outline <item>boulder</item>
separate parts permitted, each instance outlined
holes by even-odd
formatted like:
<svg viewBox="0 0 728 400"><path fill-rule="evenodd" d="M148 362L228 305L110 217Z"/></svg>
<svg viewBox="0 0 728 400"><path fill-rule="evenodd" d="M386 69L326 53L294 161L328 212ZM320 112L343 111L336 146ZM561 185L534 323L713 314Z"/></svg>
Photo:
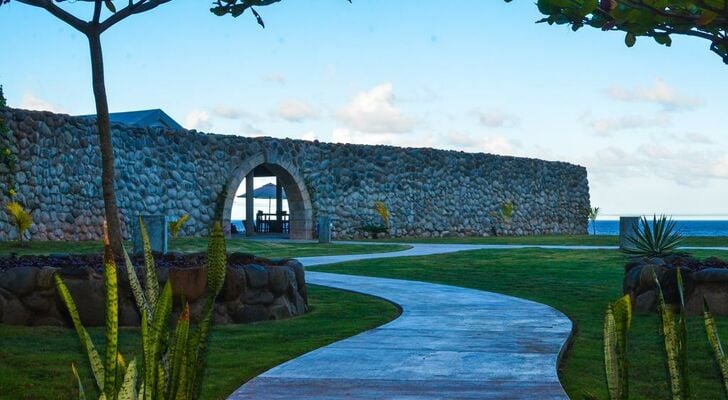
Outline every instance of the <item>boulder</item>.
<svg viewBox="0 0 728 400"><path fill-rule="evenodd" d="M724 268L706 268L692 274L693 280L697 283L702 283L713 282L718 283L723 282L728 283L728 269Z"/></svg>
<svg viewBox="0 0 728 400"><path fill-rule="evenodd" d="M8 325L27 325L30 321L32 316L32 312L24 307L20 300L16 298L12 298L5 301L3 305L2 323Z"/></svg>
<svg viewBox="0 0 728 400"><path fill-rule="evenodd" d="M34 290L36 286L36 277L38 272L38 268L30 267L15 267L0 273L0 287L1 287L19 296L22 296L28 294Z"/></svg>
<svg viewBox="0 0 728 400"><path fill-rule="evenodd" d="M245 305L240 307L232 317L233 320L237 323L249 323L263 321L270 319L270 312L266 306L260 305Z"/></svg>
<svg viewBox="0 0 728 400"><path fill-rule="evenodd" d="M249 287L254 288L263 288L267 287L269 281L268 276L268 272L266 268L261 265L257 264L249 264L244 266L247 282Z"/></svg>
<svg viewBox="0 0 728 400"><path fill-rule="evenodd" d="M271 266L267 267L269 279L268 286L275 296L280 296L285 292L289 285L291 281L295 282L295 275L288 267L282 266Z"/></svg>
<svg viewBox="0 0 728 400"><path fill-rule="evenodd" d="M168 269L168 278L172 288L173 295L176 299L182 297L188 301L193 302L200 298L205 293L207 286L207 274L206 267L180 268L173 267Z"/></svg>

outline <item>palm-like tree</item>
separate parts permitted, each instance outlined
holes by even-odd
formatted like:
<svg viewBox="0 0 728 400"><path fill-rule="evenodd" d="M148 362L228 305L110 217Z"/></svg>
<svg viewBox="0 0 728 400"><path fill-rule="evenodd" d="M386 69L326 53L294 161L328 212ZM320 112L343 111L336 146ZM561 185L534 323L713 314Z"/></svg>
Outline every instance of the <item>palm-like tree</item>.
<svg viewBox="0 0 728 400"><path fill-rule="evenodd" d="M589 209L589 213L588 217L592 224L593 235L596 235L596 220L600 211L600 207L593 207Z"/></svg>

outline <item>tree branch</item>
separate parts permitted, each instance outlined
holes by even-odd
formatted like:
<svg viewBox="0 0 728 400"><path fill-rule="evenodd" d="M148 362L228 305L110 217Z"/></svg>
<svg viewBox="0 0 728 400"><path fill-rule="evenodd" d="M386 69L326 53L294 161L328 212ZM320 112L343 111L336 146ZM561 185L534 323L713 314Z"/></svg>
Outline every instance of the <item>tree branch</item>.
<svg viewBox="0 0 728 400"><path fill-rule="evenodd" d="M93 19L93 23L97 25L100 19L101 10L102 0L95 0L94 10Z"/></svg>
<svg viewBox="0 0 728 400"><path fill-rule="evenodd" d="M52 0L16 0L24 4L44 9L56 17L74 28L80 32L86 34L88 30L88 23L78 18L54 4L53 4Z"/></svg>
<svg viewBox="0 0 728 400"><path fill-rule="evenodd" d="M142 13L153 9L172 0L140 0L136 3L129 1L129 5L118 11L100 24L99 33L103 32L130 15Z"/></svg>

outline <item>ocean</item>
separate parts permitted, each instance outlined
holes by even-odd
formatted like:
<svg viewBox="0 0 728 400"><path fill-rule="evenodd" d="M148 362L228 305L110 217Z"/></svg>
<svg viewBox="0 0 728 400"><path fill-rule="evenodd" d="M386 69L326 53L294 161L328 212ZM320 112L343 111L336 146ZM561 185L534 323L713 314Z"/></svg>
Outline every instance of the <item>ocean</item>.
<svg viewBox="0 0 728 400"><path fill-rule="evenodd" d="M728 236L728 220L675 220L678 231L684 236ZM596 220L596 235L619 235L619 220ZM592 222L590 220L589 225L589 235L594 234Z"/></svg>

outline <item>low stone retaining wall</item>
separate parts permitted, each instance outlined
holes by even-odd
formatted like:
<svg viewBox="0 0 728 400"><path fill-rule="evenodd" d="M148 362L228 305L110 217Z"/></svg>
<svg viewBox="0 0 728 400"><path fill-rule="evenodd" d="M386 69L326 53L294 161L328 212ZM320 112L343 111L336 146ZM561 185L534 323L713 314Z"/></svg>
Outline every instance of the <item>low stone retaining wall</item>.
<svg viewBox="0 0 728 400"><path fill-rule="evenodd" d="M4 324L33 326L40 325L72 326L69 316L56 291L53 279L55 273L60 274L76 302L81 319L85 326L100 326L104 324L105 313L104 304L105 292L103 276L101 270L101 256L60 255L43 257L36 256L8 257L0 258L0 322ZM219 324L246 323L274 319L281 319L303 314L308 310L304 268L298 261L291 259L270 260L243 253L233 253L228 256L228 267L224 286L216 301L214 312L214 323ZM164 256L155 256L158 280L161 286L171 279L175 301L175 314L180 311L183 296L190 304L192 321L199 321L204 306L206 289L206 254L185 254L171 253ZM118 271L119 283L119 318L121 326L139 326L140 319L124 268L120 267ZM137 275L143 284L143 268L137 268ZM134 265L143 265L143 259L134 259Z"/></svg>
<svg viewBox="0 0 728 400"><path fill-rule="evenodd" d="M707 300L713 314L720 315L728 315L728 262L712 257L702 260L686 255L673 255L662 258L652 258L633 261L627 264L623 285L623 293L631 295L635 310L639 312L656 312L658 303L656 286L653 273L658 277L667 304L680 304L677 282L677 270L680 270L683 281L686 313L690 315L700 315L703 311L703 299Z"/></svg>

